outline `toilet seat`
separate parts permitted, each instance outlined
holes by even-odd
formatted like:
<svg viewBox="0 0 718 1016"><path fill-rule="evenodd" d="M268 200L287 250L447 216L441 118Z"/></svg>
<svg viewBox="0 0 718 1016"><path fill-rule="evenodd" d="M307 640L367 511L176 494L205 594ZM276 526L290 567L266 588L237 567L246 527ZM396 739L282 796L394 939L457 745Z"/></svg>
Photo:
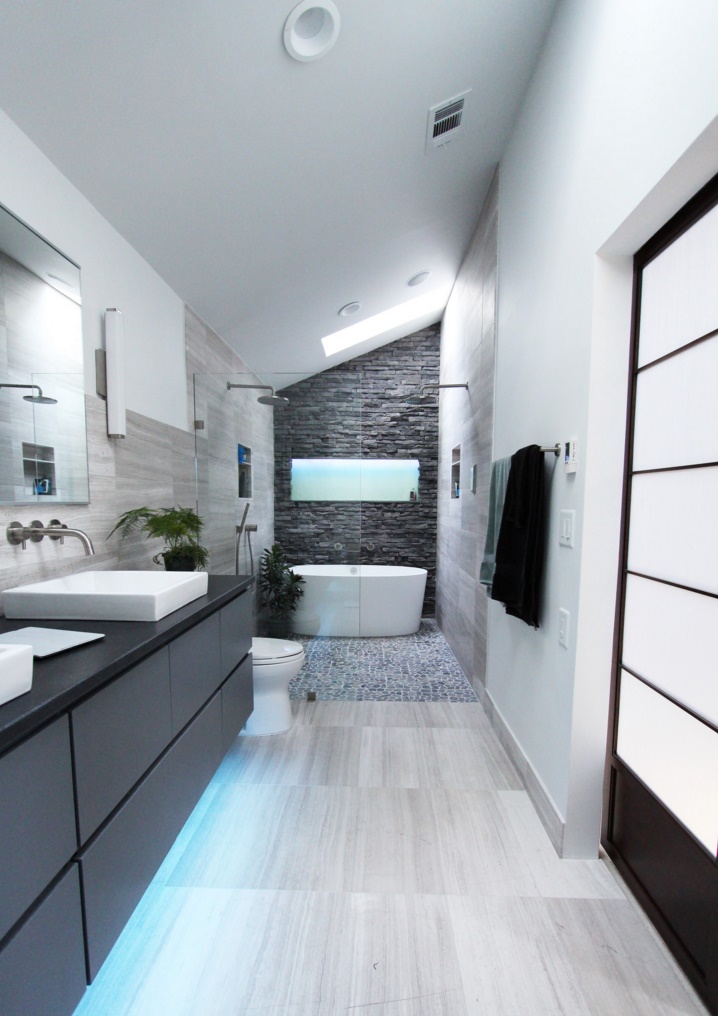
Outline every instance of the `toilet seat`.
<svg viewBox="0 0 718 1016"><path fill-rule="evenodd" d="M290 661L296 659L304 653L304 647L299 643L284 639L260 637L253 637L252 642L252 650L253 664L261 666Z"/></svg>

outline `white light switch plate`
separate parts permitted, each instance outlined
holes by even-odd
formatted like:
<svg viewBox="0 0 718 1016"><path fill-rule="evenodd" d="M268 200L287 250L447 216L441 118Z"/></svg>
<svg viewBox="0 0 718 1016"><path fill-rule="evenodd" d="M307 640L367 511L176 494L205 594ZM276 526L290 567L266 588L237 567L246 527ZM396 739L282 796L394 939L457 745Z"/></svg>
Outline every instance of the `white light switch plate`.
<svg viewBox="0 0 718 1016"><path fill-rule="evenodd" d="M573 549L574 545L575 516L575 510L560 510L559 537L559 544Z"/></svg>

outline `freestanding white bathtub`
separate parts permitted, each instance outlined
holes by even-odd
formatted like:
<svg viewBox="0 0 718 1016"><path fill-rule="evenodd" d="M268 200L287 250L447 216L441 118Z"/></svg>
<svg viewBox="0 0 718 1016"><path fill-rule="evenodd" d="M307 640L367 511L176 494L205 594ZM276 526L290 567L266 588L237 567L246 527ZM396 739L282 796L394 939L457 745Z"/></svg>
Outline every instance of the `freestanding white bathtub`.
<svg viewBox="0 0 718 1016"><path fill-rule="evenodd" d="M375 565L293 565L292 570L304 578L303 594L291 619L292 630L300 634L331 636L393 636L413 633L419 630L427 573L425 569L410 567Z"/></svg>

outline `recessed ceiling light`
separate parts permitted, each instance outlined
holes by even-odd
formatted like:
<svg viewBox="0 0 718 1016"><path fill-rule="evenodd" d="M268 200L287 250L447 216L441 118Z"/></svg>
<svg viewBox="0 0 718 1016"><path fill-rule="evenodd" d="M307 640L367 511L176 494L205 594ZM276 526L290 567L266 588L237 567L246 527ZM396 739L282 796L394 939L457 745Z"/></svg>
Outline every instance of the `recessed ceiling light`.
<svg viewBox="0 0 718 1016"><path fill-rule="evenodd" d="M303 0L300 4L293 9L285 23L283 35L285 47L290 56L299 61L306 62L318 59L326 54L333 46L338 36L340 28L340 14L332 0Z"/></svg>
<svg viewBox="0 0 718 1016"><path fill-rule="evenodd" d="M412 276L406 284L412 287L423 284L431 275L431 270L424 270Z"/></svg>
<svg viewBox="0 0 718 1016"><path fill-rule="evenodd" d="M350 302L342 307L338 312L339 316L347 317L353 315L359 311L361 306L360 302Z"/></svg>

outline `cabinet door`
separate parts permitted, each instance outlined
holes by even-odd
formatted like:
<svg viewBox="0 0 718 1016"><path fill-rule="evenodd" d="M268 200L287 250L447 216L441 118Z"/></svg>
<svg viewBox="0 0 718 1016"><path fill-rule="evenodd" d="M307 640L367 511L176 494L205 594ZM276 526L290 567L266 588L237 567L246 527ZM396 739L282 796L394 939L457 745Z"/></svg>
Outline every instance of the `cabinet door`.
<svg viewBox="0 0 718 1016"><path fill-rule="evenodd" d="M69 727L67 717L62 717L0 758L0 939L6 933L73 855L77 847L75 824Z"/></svg>
<svg viewBox="0 0 718 1016"><path fill-rule="evenodd" d="M219 615L218 612L194 627L170 644L170 661L173 735L178 734L194 715L221 684Z"/></svg>
<svg viewBox="0 0 718 1016"><path fill-rule="evenodd" d="M78 814L80 841L83 844L168 745L172 737L169 661L169 650L165 647L109 684L72 711L73 746L76 770Z"/></svg>
<svg viewBox="0 0 718 1016"><path fill-rule="evenodd" d="M250 591L246 591L220 610L221 648L221 665L223 678L229 675L245 656L249 653L252 643L252 614L253 598Z"/></svg>
<svg viewBox="0 0 718 1016"><path fill-rule="evenodd" d="M0 952L0 1006L3 1016L67 1016L74 1011L86 990L86 976L79 881L77 867L74 863L59 882Z"/></svg>
<svg viewBox="0 0 718 1016"><path fill-rule="evenodd" d="M94 978L221 760L221 696L217 694L178 739L159 763L128 798L79 859L84 896L89 971L90 981Z"/></svg>
<svg viewBox="0 0 718 1016"><path fill-rule="evenodd" d="M247 656L222 686L222 743L223 753L227 752L253 710L253 687L252 656Z"/></svg>

